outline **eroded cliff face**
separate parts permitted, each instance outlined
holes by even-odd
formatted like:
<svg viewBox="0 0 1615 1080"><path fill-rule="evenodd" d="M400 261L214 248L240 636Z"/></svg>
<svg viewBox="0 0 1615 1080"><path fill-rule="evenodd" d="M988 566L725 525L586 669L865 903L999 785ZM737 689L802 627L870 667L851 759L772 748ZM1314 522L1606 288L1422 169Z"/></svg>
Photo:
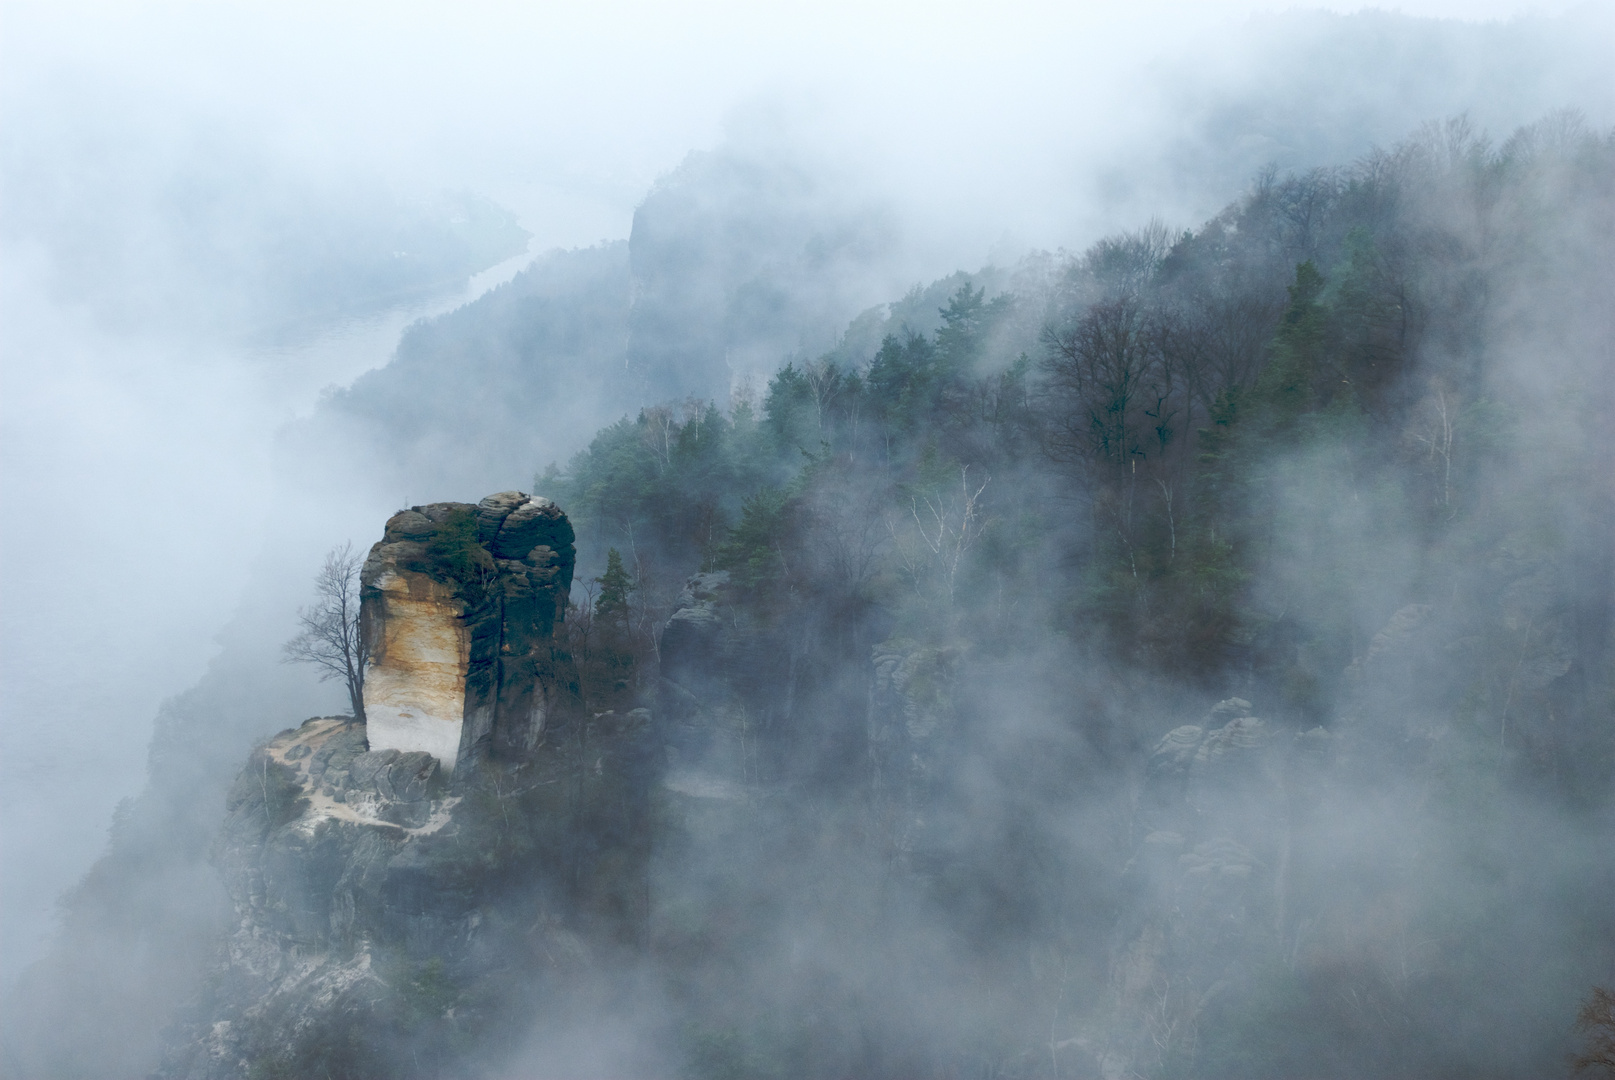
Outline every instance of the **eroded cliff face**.
<svg viewBox="0 0 1615 1080"><path fill-rule="evenodd" d="M451 768L458 758L464 716L465 676L469 660L469 637L463 620L465 605L453 586L433 580L428 574L398 569L395 560L383 560L374 579L366 584L382 614L371 621L375 628L365 683L365 711L371 748L427 752Z"/></svg>
<svg viewBox="0 0 1615 1080"><path fill-rule="evenodd" d="M366 673L365 706L370 748L429 752L450 772L491 756L520 757L535 751L556 714L576 706L576 677L555 641L555 626L563 618L574 565L573 531L564 513L547 499L513 491L487 497L478 504L438 503L402 510L388 521L383 539L372 548L362 575L362 617L369 660Z"/></svg>

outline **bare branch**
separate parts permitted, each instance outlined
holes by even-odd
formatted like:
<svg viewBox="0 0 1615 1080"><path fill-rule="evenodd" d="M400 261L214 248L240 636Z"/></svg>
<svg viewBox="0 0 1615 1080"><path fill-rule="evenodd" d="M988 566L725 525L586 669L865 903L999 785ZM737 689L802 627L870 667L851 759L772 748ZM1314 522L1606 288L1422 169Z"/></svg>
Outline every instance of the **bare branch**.
<svg viewBox="0 0 1615 1080"><path fill-rule="evenodd" d="M957 574L966 554L986 526L979 509L979 500L990 480L990 476L972 489L968 474L971 466L962 466L960 470L961 486L956 495L937 492L911 496L911 517L920 541L930 553L950 604L955 596ZM918 584L919 563L903 553L895 522L888 517L888 529L898 544L898 555ZM923 517L918 511L923 502L927 511Z"/></svg>
<svg viewBox="0 0 1615 1080"><path fill-rule="evenodd" d="M1575 1027L1588 1039L1584 1052L1573 1058L1572 1065L1577 1072L1593 1070L1615 1077L1615 993L1596 986L1579 1012Z"/></svg>
<svg viewBox="0 0 1615 1080"><path fill-rule="evenodd" d="M283 662L311 664L321 670L320 680L343 679L349 695L352 714L357 720L364 721L363 691L364 673L368 657L360 623L360 573L364 560L349 542L331 550L315 580L315 603L299 610L300 632L283 646Z"/></svg>

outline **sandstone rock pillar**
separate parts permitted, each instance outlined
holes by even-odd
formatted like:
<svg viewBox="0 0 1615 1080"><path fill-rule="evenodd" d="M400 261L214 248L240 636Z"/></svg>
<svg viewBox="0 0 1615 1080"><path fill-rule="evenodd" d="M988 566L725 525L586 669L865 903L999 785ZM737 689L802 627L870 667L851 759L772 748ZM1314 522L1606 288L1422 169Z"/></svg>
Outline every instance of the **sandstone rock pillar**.
<svg viewBox="0 0 1615 1080"><path fill-rule="evenodd" d="M362 624L369 655L365 684L366 733L372 750L427 751L448 769L463 768L487 757L519 758L537 749L551 726L574 711L578 686L570 658L556 639L556 626L564 617L575 557L574 533L564 513L548 500L512 490L487 497L478 504L438 503L402 510L388 521L383 539L372 548L362 574Z"/></svg>

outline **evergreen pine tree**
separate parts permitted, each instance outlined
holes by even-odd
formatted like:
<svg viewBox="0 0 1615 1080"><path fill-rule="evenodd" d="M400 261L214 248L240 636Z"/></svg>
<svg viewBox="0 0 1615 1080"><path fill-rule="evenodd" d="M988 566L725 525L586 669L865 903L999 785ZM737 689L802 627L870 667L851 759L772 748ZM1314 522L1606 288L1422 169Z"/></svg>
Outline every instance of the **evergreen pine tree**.
<svg viewBox="0 0 1615 1080"><path fill-rule="evenodd" d="M626 644L630 616L629 595L635 587L623 564L621 556L616 548L608 550L607 567L603 574L595 579L600 588L594 607L595 624L613 644Z"/></svg>

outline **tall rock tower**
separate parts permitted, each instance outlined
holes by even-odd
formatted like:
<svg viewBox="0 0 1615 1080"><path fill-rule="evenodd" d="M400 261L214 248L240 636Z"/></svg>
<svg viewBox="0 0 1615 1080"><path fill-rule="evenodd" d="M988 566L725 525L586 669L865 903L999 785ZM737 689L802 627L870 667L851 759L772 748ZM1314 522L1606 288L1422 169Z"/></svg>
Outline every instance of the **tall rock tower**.
<svg viewBox="0 0 1615 1080"><path fill-rule="evenodd" d="M660 754L646 713L584 715L572 663L557 634L574 566L573 532L564 514L547 500L507 491L481 501L417 506L394 515L363 569L361 618L370 655L365 690L366 724L345 716L315 717L256 746L230 791L214 855L236 916L208 949L222 960L171 1029L156 1080L237 1080L256 1075L416 1078L475 1074L531 1038L534 1002L564 1002L591 993L625 942L644 940Z"/></svg>
<svg viewBox="0 0 1615 1080"><path fill-rule="evenodd" d="M570 659L554 638L564 614L575 561L574 532L565 514L548 499L511 491L489 496L478 504L438 503L401 510L387 522L383 539L371 549L362 574L362 628L369 656L364 691L368 743L372 750L427 751L451 771L490 757L523 758L543 742L546 730L567 717L577 704L577 679Z"/></svg>

